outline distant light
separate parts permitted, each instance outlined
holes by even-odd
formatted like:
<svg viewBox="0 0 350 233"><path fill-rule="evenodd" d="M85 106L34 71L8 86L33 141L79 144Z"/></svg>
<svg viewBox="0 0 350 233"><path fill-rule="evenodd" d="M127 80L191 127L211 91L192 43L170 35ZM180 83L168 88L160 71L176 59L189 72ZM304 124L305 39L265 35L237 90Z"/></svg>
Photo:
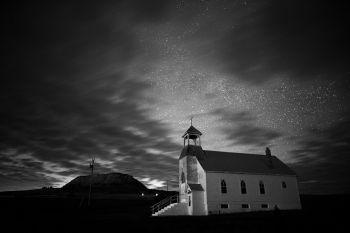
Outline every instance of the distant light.
<svg viewBox="0 0 350 233"><path fill-rule="evenodd" d="M144 196L144 193L141 193L141 196Z"/></svg>
<svg viewBox="0 0 350 233"><path fill-rule="evenodd" d="M158 196L158 193L156 193L155 196Z"/></svg>

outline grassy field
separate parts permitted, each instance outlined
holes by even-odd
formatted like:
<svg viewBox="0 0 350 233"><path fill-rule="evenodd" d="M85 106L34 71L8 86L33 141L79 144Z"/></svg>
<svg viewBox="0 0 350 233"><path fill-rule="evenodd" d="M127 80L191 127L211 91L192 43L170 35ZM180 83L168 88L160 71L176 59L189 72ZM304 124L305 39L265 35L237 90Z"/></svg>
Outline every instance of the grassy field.
<svg viewBox="0 0 350 233"><path fill-rule="evenodd" d="M237 214L190 217L181 216L177 217L150 217L149 206L158 200L152 198L114 199L97 198L92 200L91 206L80 205L81 198L75 197L33 196L5 196L0 196L1 224L0 232L277 232L316 232L320 231L339 232L348 232L346 228L348 225L349 195L319 196L301 196L303 210L297 211L262 212Z"/></svg>

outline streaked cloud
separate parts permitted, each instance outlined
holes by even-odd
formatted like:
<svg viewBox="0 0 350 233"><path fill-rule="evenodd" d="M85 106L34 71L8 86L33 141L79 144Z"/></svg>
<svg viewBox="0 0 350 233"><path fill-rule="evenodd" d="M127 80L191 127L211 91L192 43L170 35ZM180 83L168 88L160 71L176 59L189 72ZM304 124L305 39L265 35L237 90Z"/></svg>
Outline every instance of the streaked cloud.
<svg viewBox="0 0 350 233"><path fill-rule="evenodd" d="M324 192L348 190L344 174L348 171L347 158L347 119L350 82L348 80L349 48L348 37L349 14L342 4L329 4L322 1L220 1L158 1L123 0L107 3L34 3L9 5L4 13L3 46L2 53L6 61L1 71L0 100L0 190L21 189L54 185L59 186L74 176L88 174L90 157L96 157L95 169L97 173L123 172L140 178L153 187L164 187L164 180L168 180L170 188L177 188L178 157L182 147L181 136L189 125L189 117L194 116L194 125L203 132L202 143L204 149L258 153L263 153L265 146L271 146L274 154L295 168L308 190ZM308 183L311 179L318 182Z"/></svg>

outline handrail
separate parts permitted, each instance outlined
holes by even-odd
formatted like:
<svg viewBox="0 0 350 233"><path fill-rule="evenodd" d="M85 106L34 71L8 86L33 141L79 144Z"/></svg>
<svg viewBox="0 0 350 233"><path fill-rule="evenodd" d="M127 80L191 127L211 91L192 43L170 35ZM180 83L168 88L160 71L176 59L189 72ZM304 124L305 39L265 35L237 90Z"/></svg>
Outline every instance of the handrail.
<svg viewBox="0 0 350 233"><path fill-rule="evenodd" d="M152 214L153 214L159 211L169 205L174 203L178 203L179 201L179 197L177 194L166 198L155 204L151 206L151 210Z"/></svg>
<svg viewBox="0 0 350 233"><path fill-rule="evenodd" d="M166 202L168 200L178 197L178 194L174 195L173 196L167 197L159 202L151 206L152 207L156 207L154 206L161 204L159 203Z"/></svg>

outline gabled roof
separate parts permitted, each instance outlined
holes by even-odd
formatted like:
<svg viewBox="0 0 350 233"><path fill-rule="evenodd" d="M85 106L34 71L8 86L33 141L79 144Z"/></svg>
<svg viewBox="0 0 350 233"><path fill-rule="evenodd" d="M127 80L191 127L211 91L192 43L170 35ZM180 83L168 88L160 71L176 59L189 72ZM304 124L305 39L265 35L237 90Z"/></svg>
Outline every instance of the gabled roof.
<svg viewBox="0 0 350 233"><path fill-rule="evenodd" d="M204 190L201 184L198 184L188 183L189 186L192 191L204 191Z"/></svg>
<svg viewBox="0 0 350 233"><path fill-rule="evenodd" d="M182 137L183 137L187 134L192 135L197 135L201 136L203 134L193 126L191 125L187 131L186 131Z"/></svg>
<svg viewBox="0 0 350 233"><path fill-rule="evenodd" d="M294 171L292 170L285 164L275 156L269 156L256 154L236 153L228 152L212 151L204 150L203 149L201 153L201 147L197 146L191 146L190 144L189 149L187 145L183 150L181 154L179 159L187 155L196 156L199 162L203 168L206 172L216 172L239 173L261 174L276 175L296 175Z"/></svg>

